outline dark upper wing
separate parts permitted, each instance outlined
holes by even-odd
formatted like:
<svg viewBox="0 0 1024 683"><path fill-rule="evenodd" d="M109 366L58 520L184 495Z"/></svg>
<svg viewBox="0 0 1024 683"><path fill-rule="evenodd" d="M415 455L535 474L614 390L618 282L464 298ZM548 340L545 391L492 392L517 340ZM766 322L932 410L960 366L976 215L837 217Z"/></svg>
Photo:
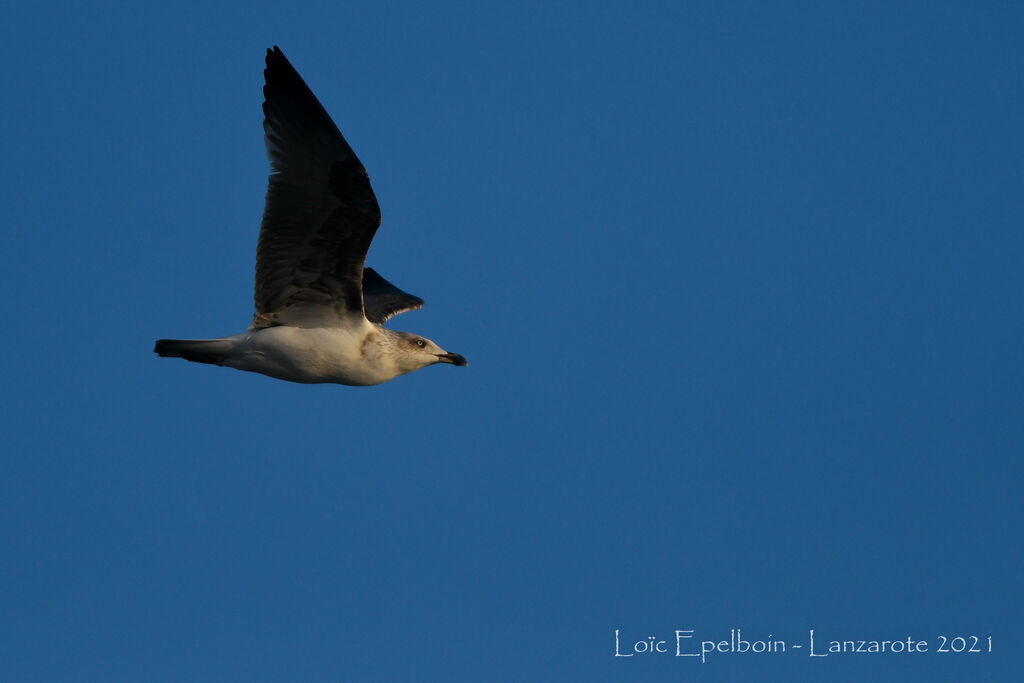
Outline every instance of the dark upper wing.
<svg viewBox="0 0 1024 683"><path fill-rule="evenodd" d="M265 142L272 167L258 244L255 283L255 305L254 328L280 323L299 325L332 325L351 315L363 316L362 281L365 256L382 217L365 169L317 99L277 46L267 52L263 103Z"/></svg>
<svg viewBox="0 0 1024 683"><path fill-rule="evenodd" d="M367 319L374 323L381 324L390 318L394 316L407 311L421 308L424 302L420 298L402 291L384 279L371 268L365 268L363 272L363 292L365 312Z"/></svg>

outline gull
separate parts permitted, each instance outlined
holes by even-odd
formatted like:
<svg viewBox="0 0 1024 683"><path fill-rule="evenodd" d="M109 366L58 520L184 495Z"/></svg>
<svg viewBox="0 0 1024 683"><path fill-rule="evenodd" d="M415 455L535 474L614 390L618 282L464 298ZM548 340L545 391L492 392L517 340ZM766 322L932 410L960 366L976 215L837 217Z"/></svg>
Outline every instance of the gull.
<svg viewBox="0 0 1024 683"><path fill-rule="evenodd" d="M159 356L224 366L298 383L334 383L359 386L375 385L436 363L467 366L464 356L446 351L428 338L383 327L383 323L395 315L422 307L424 300L400 290L364 264L368 249L382 218L365 169L318 100L277 46L267 50L263 107L265 140L271 171L258 241L255 280L255 314L247 331L222 338L197 340L159 339L153 349Z"/></svg>

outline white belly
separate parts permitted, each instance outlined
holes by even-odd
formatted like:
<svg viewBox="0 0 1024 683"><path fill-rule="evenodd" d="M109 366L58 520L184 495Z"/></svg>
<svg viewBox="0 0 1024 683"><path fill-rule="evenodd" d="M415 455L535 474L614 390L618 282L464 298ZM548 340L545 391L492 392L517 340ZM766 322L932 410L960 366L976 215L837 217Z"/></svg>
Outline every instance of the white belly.
<svg viewBox="0 0 1024 683"><path fill-rule="evenodd" d="M365 326L354 328L305 328L279 326L257 329L243 334L238 345L223 365L237 369L256 372L280 379L302 383L338 383L350 385L373 385L392 379L396 374L385 360L374 354L367 354L363 344L367 334L375 330L368 321Z"/></svg>

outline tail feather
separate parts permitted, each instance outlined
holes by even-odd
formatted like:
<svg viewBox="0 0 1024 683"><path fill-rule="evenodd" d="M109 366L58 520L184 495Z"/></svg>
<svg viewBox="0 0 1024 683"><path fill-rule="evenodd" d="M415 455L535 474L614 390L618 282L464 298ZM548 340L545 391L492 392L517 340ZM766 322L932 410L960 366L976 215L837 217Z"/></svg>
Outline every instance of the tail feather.
<svg viewBox="0 0 1024 683"><path fill-rule="evenodd" d="M192 340L160 339L156 343L153 351L161 357L168 357L181 358L194 362L221 365L235 344L231 339Z"/></svg>

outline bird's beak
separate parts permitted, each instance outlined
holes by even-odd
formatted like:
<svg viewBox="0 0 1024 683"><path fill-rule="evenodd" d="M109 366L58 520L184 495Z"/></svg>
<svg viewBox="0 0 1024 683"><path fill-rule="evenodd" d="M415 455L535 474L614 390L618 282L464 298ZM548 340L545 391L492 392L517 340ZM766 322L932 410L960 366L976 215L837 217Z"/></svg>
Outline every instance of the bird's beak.
<svg viewBox="0 0 1024 683"><path fill-rule="evenodd" d="M459 354L451 353L445 353L441 354L437 354L438 361L452 364L458 366L467 366L468 364L465 358Z"/></svg>

